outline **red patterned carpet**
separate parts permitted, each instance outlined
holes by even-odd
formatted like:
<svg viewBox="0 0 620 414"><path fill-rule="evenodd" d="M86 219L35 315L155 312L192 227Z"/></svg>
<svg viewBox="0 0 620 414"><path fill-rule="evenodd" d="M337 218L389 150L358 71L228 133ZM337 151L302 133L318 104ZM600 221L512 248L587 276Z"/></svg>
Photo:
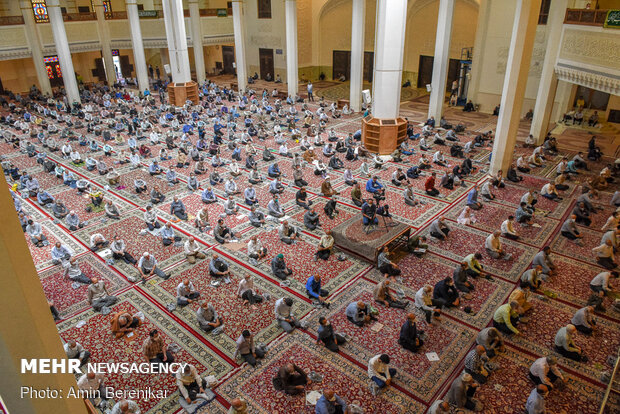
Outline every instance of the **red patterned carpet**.
<svg viewBox="0 0 620 414"><path fill-rule="evenodd" d="M551 352L554 335L590 297L589 281L603 269L596 265L590 249L598 245L603 234L600 229L614 209L608 204L618 180L593 201L602 210L594 215L590 228L580 226L585 246L578 246L559 235L559 230L581 192L581 182L597 173L604 163L591 163L592 171L578 177L564 193L560 204L538 197L537 227L518 228L522 237L516 241L502 239L505 249L514 256L510 261L492 259L483 249L485 238L513 213L528 188L539 190L554 177L559 157L552 157L517 184L508 182L505 188L493 190L498 197L475 213L478 222L468 227L456 223L472 185L484 182L490 148L477 149L474 157L480 168L476 174L465 178L465 186L453 190L441 189L442 197L428 197L424 191L425 176L411 181L418 198L426 203L414 208L403 204L403 188L391 185L391 173L398 167L405 169L419 161L420 151L398 163L388 162L382 170L371 170L387 188L386 201L395 220L412 227L412 234L427 235L430 222L442 215L452 230L446 241L430 241L429 251L421 258L400 251L393 255L403 274L392 286L411 303L418 289L452 275L453 270L468 253L482 252L482 263L492 278L473 280L475 290L471 299L463 300L458 308L444 309L442 322L428 325L413 304L405 311L374 304L372 290L383 277L371 264L338 251L326 261L313 259L318 243L325 231L361 215L350 199L351 187L343 183L342 170L329 171L341 214L330 220L322 211L327 199L319 195L323 178L313 174L312 166L303 166L309 196L321 216L322 227L311 232L302 225L305 211L294 203L297 187L292 184L292 160L276 155L286 188L279 198L290 224L301 229L301 240L291 247L278 239L277 224L270 220L260 229L250 225L242 195L234 198L240 206L239 214L225 217L226 224L239 234L240 243L218 244L210 232L200 233L192 221L203 205L199 195L208 185L208 176L200 176L200 190L190 191L185 183L195 164L176 170L181 182L172 186L146 172L153 158L143 160L141 168L134 170L109 159L121 175L120 185L105 190L105 199L112 199L121 210L121 220L106 219L104 212L86 212L88 201L26 155L1 142L0 154L38 179L41 186L74 210L88 225L72 233L33 199L22 199L23 211L41 225L50 245L36 248L25 235L44 291L60 312L59 333L63 340L76 339L91 352L93 361L142 362L141 345L150 329L158 328L167 343L178 344L177 361L194 363L203 375L213 375L222 382L213 389L218 398L198 412L226 413L232 399L241 396L247 401L251 412L265 414L313 413L315 408L305 403L304 397L290 397L274 390L270 382L278 368L292 359L305 370L322 374L323 381L308 388L314 390L332 388L347 401L361 406L366 413L424 413L437 398L444 398L452 380L462 371L464 355L473 347L478 331L490 325L495 309L505 302L538 251L549 244L559 273L542 284L553 299L534 294L530 322L521 327L522 336L507 339L507 352L495 359L501 368L477 393L486 413L521 413L532 387L526 370L534 359ZM615 355L620 345L620 315L605 298L606 313L597 313L600 329L592 338L578 334L575 339L591 360L580 364L560 357L560 366L569 379L567 389L552 392L547 402L548 412L596 413L605 389L600 375L611 370L607 356ZM133 341L115 340L109 329L110 316L94 312L86 300L86 286L72 286L60 266L52 265L51 248L59 240L73 251L84 274L103 280L110 293L120 297L112 311L142 312L146 318ZM167 199L155 209L162 224L171 220L174 231L184 240L192 234L208 257L192 266L186 259L181 245L163 246L160 236L146 231L143 215L150 197L134 193L133 179L145 179L150 190L156 184ZM137 283L138 269L121 261L109 261L109 252L93 253L88 250L89 238L96 231L110 239L118 233L134 258L149 250L171 278L165 281L153 275L145 284ZM171 376L108 376L108 382L118 389L134 389L146 385L169 392L162 401L139 401L142 412L170 414L180 412L177 389ZM185 277L192 281L204 300L211 302L225 323L220 335L203 333L196 320L197 303L173 309L177 286ZM399 375L390 389L376 398L370 392L367 365L369 357L388 352ZM233 358L236 340L245 328L255 333L255 340L268 346L267 358L255 369ZM448 122L462 122L468 129L458 140L468 142L480 131L493 130L497 118L452 108L445 111ZM343 312L350 302L364 300L378 307L381 329L359 328L349 322ZM418 328L426 331L426 342L419 354L406 351L397 344L398 334L408 312L418 315ZM328 317L336 329L352 339L335 354L315 343L319 317ZM306 326L287 336L274 318L274 302L281 297L294 298L293 314ZM330 291L331 308L315 308L304 287L309 275L322 275L323 287ZM251 307L236 296L239 280L248 273L253 276L255 289L271 298ZM231 265L231 284L212 285L207 262L216 252ZM105 177L74 166L56 152L47 156L101 190L108 184ZM326 127L342 138L360 128L360 114L329 121ZM269 251L266 258L255 264L249 264L246 243L255 234ZM286 284L273 277L270 260L280 252L293 273ZM402 114L415 122L425 121L427 103L414 101L402 104ZM186 223L175 220L168 209L175 194L184 202L190 219ZM262 161L261 152L265 147L278 151L272 133L267 140L255 142L260 173L265 176L270 163ZM222 183L214 188L221 202L206 206L212 226L223 213L224 188ZM268 179L255 187L263 213L272 197ZM364 188L367 178L360 176L361 159L350 163L338 154ZM248 183L249 172L244 169L236 181L241 192ZM228 163L233 152L223 144L220 157ZM179 150L168 151L173 159L160 162L163 167L174 164ZM211 119L204 130L208 142L214 137ZM439 177L451 168L432 165ZM616 397L607 412L620 412ZM425 353L435 352L440 360L432 363ZM229 178L227 165L217 169L224 178ZM289 151L299 152L298 142L290 141ZM516 147L515 154L529 154L531 150ZM164 145L149 145L154 155ZM197 143L197 133L188 136L190 144ZM115 153L128 147L112 143ZM447 157L449 164L461 163L458 159ZM311 103L308 110L316 111L319 105ZM87 146L75 149L87 155ZM9 126L5 130L21 134Z"/></svg>

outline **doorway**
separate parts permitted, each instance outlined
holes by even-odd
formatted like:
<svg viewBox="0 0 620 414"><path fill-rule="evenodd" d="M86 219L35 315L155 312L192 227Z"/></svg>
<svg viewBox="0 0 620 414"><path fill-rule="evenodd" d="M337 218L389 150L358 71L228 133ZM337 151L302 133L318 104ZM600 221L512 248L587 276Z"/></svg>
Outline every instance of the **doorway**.
<svg viewBox="0 0 620 414"><path fill-rule="evenodd" d="M434 56L428 56L420 55L419 63L418 82L418 88L424 88L427 84L431 84L432 80L433 64L434 60ZM453 80L458 80L460 68L460 60L456 59L449 59L449 63L446 83L445 87L446 91L450 91Z"/></svg>
<svg viewBox="0 0 620 414"><path fill-rule="evenodd" d="M273 81L274 77L274 58L273 49L267 49L259 48L259 54L260 76L261 79L266 80L269 76Z"/></svg>
<svg viewBox="0 0 620 414"><path fill-rule="evenodd" d="M234 56L234 46L222 46L223 71L224 74L235 74L234 61L235 61Z"/></svg>
<svg viewBox="0 0 620 414"><path fill-rule="evenodd" d="M347 81L350 79L351 63L351 51L341 51L333 50L332 79L338 79L343 73ZM364 52L363 71L363 81L372 82L374 63L374 52Z"/></svg>
<svg viewBox="0 0 620 414"><path fill-rule="evenodd" d="M50 56L44 58L44 62L46 67L47 74L50 81L50 85L53 87L59 87L64 85L62 72L60 66L59 61L57 56Z"/></svg>

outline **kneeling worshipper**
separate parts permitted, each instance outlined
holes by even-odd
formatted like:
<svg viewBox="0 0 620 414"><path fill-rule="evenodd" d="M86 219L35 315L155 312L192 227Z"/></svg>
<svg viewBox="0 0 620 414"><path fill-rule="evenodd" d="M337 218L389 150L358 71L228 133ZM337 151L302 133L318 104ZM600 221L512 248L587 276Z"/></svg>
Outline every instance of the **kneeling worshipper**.
<svg viewBox="0 0 620 414"><path fill-rule="evenodd" d="M399 340L399 344L404 348L414 353L418 351L422 345L423 347L424 341L419 337L424 334L424 330L417 330L416 317L414 313L409 313L405 322L402 326L400 331Z"/></svg>
<svg viewBox="0 0 620 414"><path fill-rule="evenodd" d="M288 363L279 369L277 375L273 380L273 385L276 390L285 392L286 394L293 395L304 393L305 386L311 384L312 380L307 375L300 367L293 363Z"/></svg>
<svg viewBox="0 0 620 414"><path fill-rule="evenodd" d="M203 301L198 309L196 313L196 317L201 330L205 332L209 333L213 331L217 328L221 328L223 324L223 319L219 316L217 312L211 303L206 301Z"/></svg>
<svg viewBox="0 0 620 414"><path fill-rule="evenodd" d="M142 321L139 317L133 316L128 312L122 311L113 315L111 322L111 329L116 338L119 339L124 336L128 335L133 334L134 330L138 328Z"/></svg>

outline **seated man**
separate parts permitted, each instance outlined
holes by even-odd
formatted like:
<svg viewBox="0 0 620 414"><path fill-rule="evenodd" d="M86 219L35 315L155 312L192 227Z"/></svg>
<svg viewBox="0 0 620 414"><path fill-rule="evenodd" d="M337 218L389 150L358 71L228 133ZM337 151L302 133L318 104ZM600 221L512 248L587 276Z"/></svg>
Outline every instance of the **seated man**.
<svg viewBox="0 0 620 414"><path fill-rule="evenodd" d="M71 210L65 219L69 230L74 231L84 227L84 223L81 222L79 217L75 212L74 210Z"/></svg>
<svg viewBox="0 0 620 414"><path fill-rule="evenodd" d="M482 345L478 345L468 353L465 358L465 366L464 371L469 374L480 384L486 383L490 374L488 370L486 369L485 364L488 360L485 349Z"/></svg>
<svg viewBox="0 0 620 414"><path fill-rule="evenodd" d="M261 347L256 347L254 341L254 337L249 330L245 329L236 341L236 349L232 359L236 359L237 356L241 356L241 358L251 366L254 367L258 364L258 359L262 359L265 355L265 351Z"/></svg>
<svg viewBox="0 0 620 414"><path fill-rule="evenodd" d="M596 321L593 316L594 312L594 306L589 305L577 310L571 320L571 324L573 324L577 330L587 335L592 335L593 330L596 329Z"/></svg>
<svg viewBox="0 0 620 414"><path fill-rule="evenodd" d="M54 246L51 251L52 263L55 265L68 263L71 258L73 254L72 250L68 247L60 242L56 242Z"/></svg>
<svg viewBox="0 0 620 414"><path fill-rule="evenodd" d="M164 246L169 246L176 242L177 242L181 241L181 237L176 235L173 228L172 228L170 223L168 222L163 226L165 227L161 230L160 235L162 238L162 242Z"/></svg>
<svg viewBox="0 0 620 414"><path fill-rule="evenodd" d="M520 279L520 287L524 289L529 288L533 290L537 290L540 288L541 284L542 267L539 265L537 265L532 268L524 272Z"/></svg>
<svg viewBox="0 0 620 414"><path fill-rule="evenodd" d="M376 321L377 319L370 311L370 306L362 301L352 302L346 307L345 312L347 319L358 327L362 327L366 324L368 324L372 321Z"/></svg>
<svg viewBox="0 0 620 414"><path fill-rule="evenodd" d="M488 254L494 259L498 259L511 260L513 255L505 252L500 240L501 231L496 230L487 237L485 241L485 248Z"/></svg>
<svg viewBox="0 0 620 414"><path fill-rule="evenodd" d="M470 191L468 194L467 199L467 206L474 210L479 210L482 208L482 204L478 200L478 185L476 184Z"/></svg>
<svg viewBox="0 0 620 414"><path fill-rule="evenodd" d="M179 200L178 196L174 196L173 202L171 203L170 210L170 214L174 215L175 216L179 219L185 221L189 218L188 217L185 206L181 200Z"/></svg>
<svg viewBox="0 0 620 414"><path fill-rule="evenodd" d="M100 311L104 307L112 307L119 299L115 296L110 295L108 291L104 281L99 279L95 277L90 281L92 282L89 286L87 292L87 297L88 301L91 305L95 311Z"/></svg>
<svg viewBox="0 0 620 414"><path fill-rule="evenodd" d="M334 332L332 324L323 316L319 318L319 325L317 333L317 343L323 343L327 349L333 352L339 352L339 346L345 344L347 339L343 336Z"/></svg>
<svg viewBox="0 0 620 414"><path fill-rule="evenodd" d="M373 176L370 180L367 181L366 187L366 191L372 194L375 198L376 199L385 199L385 189L383 185L378 181L378 177L377 176Z"/></svg>
<svg viewBox="0 0 620 414"><path fill-rule="evenodd" d="M497 329L493 327L488 327L480 331L477 336L476 341L477 344L483 346L489 358L493 358L497 353L502 353L505 351L503 339L502 339L501 335Z"/></svg>
<svg viewBox="0 0 620 414"><path fill-rule="evenodd" d="M89 397L88 398L94 406L103 408L105 405L107 400L105 397L106 395L105 378L103 374L97 373L91 371L82 375L77 382L78 387L80 392L82 392ZM96 396L96 395L100 396L99 399L89 396Z"/></svg>
<svg viewBox="0 0 620 414"><path fill-rule="evenodd" d="M602 272L598 274L591 280L590 284L590 288L593 292L597 293L601 293L604 295L609 295L613 292L612 288L610 284L610 278L618 279L619 273L616 271L612 271L610 272Z"/></svg>
<svg viewBox="0 0 620 414"><path fill-rule="evenodd" d="M377 208L372 198L368 198L362 205L361 211L363 219L364 226L368 226L372 225L376 226L378 223L378 219L376 215Z"/></svg>
<svg viewBox="0 0 620 414"><path fill-rule="evenodd" d="M389 260L389 251L388 246L384 246L383 250L379 254L377 258L377 267L381 272L381 273L389 275L391 277L398 276L402 273L398 266L393 262Z"/></svg>
<svg viewBox="0 0 620 414"><path fill-rule="evenodd" d="M279 299L275 303L275 316L278 323L283 330L288 334L292 333L295 328L300 328L301 326L300 322L292 315L292 307L294 303L292 298L289 297L285 298L284 297Z"/></svg>
<svg viewBox="0 0 620 414"><path fill-rule="evenodd" d="M450 229L445 222L445 218L442 216L432 222L429 228L429 232L431 236L435 238L440 240L444 240L448 236Z"/></svg>
<svg viewBox="0 0 620 414"><path fill-rule="evenodd" d="M614 248L612 239L608 238L608 239L603 238L603 241L601 245L592 249L592 253L594 253L596 258L597 263L603 267L609 270L613 270L618 266L614 259L615 259L614 252Z"/></svg>
<svg viewBox="0 0 620 414"><path fill-rule="evenodd" d="M565 357L580 362L588 362L588 357L583 354L583 349L575 344L572 337L577 330L575 326L571 324L569 324L564 327L560 328L556 334L555 339L555 350Z"/></svg>
<svg viewBox="0 0 620 414"><path fill-rule="evenodd" d="M391 293L389 288L391 281L387 279L388 275L386 274L386 278L382 281L374 288L373 295L375 302L379 303L387 307L391 307L396 308L403 309L408 308L409 302L405 301L400 301L394 298Z"/></svg>
<svg viewBox="0 0 620 414"><path fill-rule="evenodd" d="M149 231L153 231L153 230L161 228L161 225L158 219L156 211L154 210L153 209L151 205L148 205L144 214L144 219Z"/></svg>
<svg viewBox="0 0 620 414"><path fill-rule="evenodd" d="M368 376L373 381L371 384L371 391L374 396L376 396L380 390L390 386L392 382L392 378L397 375L397 371L389 366L390 358L387 354L380 354L370 358L368 365Z"/></svg>
<svg viewBox="0 0 620 414"><path fill-rule="evenodd" d="M440 191L435 188L436 174L435 172L432 172L425 182L425 190L426 194L434 197L440 195Z"/></svg>
<svg viewBox="0 0 620 414"><path fill-rule="evenodd" d="M321 275L313 275L308 278L305 286L308 297L312 300L316 300L322 306L329 308L330 303L327 299L328 294L329 296L329 291L321 288Z"/></svg>
<svg viewBox="0 0 620 414"><path fill-rule="evenodd" d="M286 244L290 245L295 243L298 239L300 235L299 231L296 227L289 225L288 221L285 219L279 227L278 231L279 239Z"/></svg>
<svg viewBox="0 0 620 414"><path fill-rule="evenodd" d="M468 263L464 261L455 267L453 274L453 282L457 289L465 294L466 299L472 298L470 292L476 289L473 284L467 280L468 276L467 269L468 271Z"/></svg>
<svg viewBox="0 0 620 414"><path fill-rule="evenodd" d="M177 293L177 306L183 307L193 303L196 299L200 297L200 293L196 290L192 282L189 281L189 279L185 278L179 284L176 289Z"/></svg>
<svg viewBox="0 0 620 414"><path fill-rule="evenodd" d="M271 264L271 269L274 276L281 280L286 280L288 276L289 276L293 273L291 269L287 267L282 253L279 253L272 259Z"/></svg>
<svg viewBox="0 0 620 414"><path fill-rule="evenodd" d="M82 345L75 340L71 339L64 344L64 350L66 354L68 359L76 359L80 361L80 366L82 366L88 362L91 356L90 352L84 349Z"/></svg>
<svg viewBox="0 0 620 414"><path fill-rule="evenodd" d="M516 301L512 301L512 302L501 305L495 312L493 318L493 326L501 332L505 334L510 335L514 334L519 335L519 331L517 329L514 325L519 322L519 315L518 313L519 305Z"/></svg>
<svg viewBox="0 0 620 414"><path fill-rule="evenodd" d="M124 336L134 332L134 330L138 328L142 322L140 318L133 316L128 312L122 311L113 315L111 322L111 329L116 338L119 339Z"/></svg>
<svg viewBox="0 0 620 414"><path fill-rule="evenodd" d="M105 249L109 244L109 243L101 233L95 233L90 236L89 248L94 252L96 252L101 249Z"/></svg>
<svg viewBox="0 0 620 414"><path fill-rule="evenodd" d="M252 206L256 204L258 204L258 200L256 196L256 191L253 186L250 182L248 186L244 191L244 201L247 205Z"/></svg>
<svg viewBox="0 0 620 414"><path fill-rule="evenodd" d="M260 227L265 224L265 215L259 209L258 211L257 205L251 205L251 210L248 216L250 223L251 224L255 227Z"/></svg>
<svg viewBox="0 0 620 414"><path fill-rule="evenodd" d="M190 236L184 244L184 252L187 259L190 264L196 264L197 259L201 260L206 258L206 256L200 249L200 245L196 241L194 237Z"/></svg>
<svg viewBox="0 0 620 414"><path fill-rule="evenodd" d="M274 387L278 390L290 395L295 395L303 393L305 389L305 386L311 384L312 382L301 368L293 363L287 363L286 365L280 368L277 375L273 380Z"/></svg>
<svg viewBox="0 0 620 414"><path fill-rule="evenodd" d="M446 277L445 279L441 280L435 284L433 291L433 297L435 300L443 302L443 306L450 307L458 307L460 304L459 294L451 277Z"/></svg>
<svg viewBox="0 0 620 414"><path fill-rule="evenodd" d="M334 239L331 230L326 230L324 235L321 238L317 247L317 251L315 254L315 261L319 259L319 258L323 260L327 261L331 255L334 244Z"/></svg>
<svg viewBox="0 0 620 414"><path fill-rule="evenodd" d="M477 252L466 256L463 260L468 266L466 270L467 275L474 278L485 275L488 280L492 277L487 273L485 274L483 265L479 262L482 258L482 254Z"/></svg>
<svg viewBox="0 0 620 414"><path fill-rule="evenodd" d="M501 232L502 236L513 240L518 240L519 236L514 226L514 216L510 215L507 220L503 221L501 225Z"/></svg>
<svg viewBox="0 0 620 414"><path fill-rule="evenodd" d="M267 205L268 213L269 215L276 218L281 218L285 216L285 215L284 211L279 202L278 195L274 193L272 201L271 199Z"/></svg>
<svg viewBox="0 0 620 414"><path fill-rule="evenodd" d="M312 201L307 199L307 193L305 187L302 187L297 191L295 199L297 205L302 207L307 210L312 205Z"/></svg>
<svg viewBox="0 0 620 414"><path fill-rule="evenodd" d="M414 313L410 313L407 315L407 319L402 326L400 331L399 340L399 344L405 349L415 353L424 345L424 341L419 337L425 332L422 330L417 330L416 317Z"/></svg>
<svg viewBox="0 0 620 414"><path fill-rule="evenodd" d="M204 393L207 386L207 381L203 378L201 378L197 370L193 365L186 363L184 367L176 372L175 377L176 381L181 397L189 404L193 403L199 398L206 400L212 399Z"/></svg>
<svg viewBox="0 0 620 414"><path fill-rule="evenodd" d="M546 357L542 357L533 362L529 370L529 378L536 384L543 384L552 389L557 386L556 382L564 382L565 380L561 371L557 365L557 359L553 354Z"/></svg>
<svg viewBox="0 0 620 414"><path fill-rule="evenodd" d="M474 394L478 387L478 383L475 382L470 374L463 372L460 376L455 379L451 385L446 398L449 403L458 408L465 408L474 411L481 411L479 400L478 401L473 398Z"/></svg>
<svg viewBox="0 0 620 414"><path fill-rule="evenodd" d="M171 352L167 348L167 346L159 333L155 328L149 332L149 337L143 342L143 354L147 362L154 364L169 364L174 363L175 359Z"/></svg>
<svg viewBox="0 0 620 414"><path fill-rule="evenodd" d="M142 278L143 283L146 282L146 279L154 274L163 279L166 280L170 277L170 274L165 274L157 265L157 260L151 253L145 252L139 260L137 266L139 271Z"/></svg>
<svg viewBox="0 0 620 414"><path fill-rule="evenodd" d="M254 285L252 277L250 274L246 274L239 284L237 292L237 296L243 299L243 303L253 305L257 303L261 303L264 298L254 290ZM269 295L265 294L265 299L269 298Z"/></svg>
<svg viewBox="0 0 620 414"><path fill-rule="evenodd" d="M203 203L208 204L213 203L217 201L217 199L211 187L207 187L202 193L201 195L201 199Z"/></svg>
<svg viewBox="0 0 620 414"><path fill-rule="evenodd" d="M320 224L319 215L315 210L315 206L311 206L305 213L303 217L304 224L306 228L310 230L314 230L318 227L320 227Z"/></svg>
<svg viewBox="0 0 620 414"><path fill-rule="evenodd" d="M219 218L215 227L214 228L213 233L214 237L218 243L224 244L228 242L232 242L236 241L236 234L232 232L232 231L229 227L225 225L224 220L225 219Z"/></svg>
<svg viewBox="0 0 620 414"><path fill-rule="evenodd" d="M207 333L211 333L214 329L219 328L223 325L223 320L218 314L211 303L206 301L202 301L196 313L196 318L199 325L200 329Z"/></svg>
<svg viewBox="0 0 620 414"><path fill-rule="evenodd" d="M222 278L225 283L230 283L230 278L231 274L228 263L223 259L219 257L219 254L213 252L212 258L209 263L209 272L212 277L218 278Z"/></svg>

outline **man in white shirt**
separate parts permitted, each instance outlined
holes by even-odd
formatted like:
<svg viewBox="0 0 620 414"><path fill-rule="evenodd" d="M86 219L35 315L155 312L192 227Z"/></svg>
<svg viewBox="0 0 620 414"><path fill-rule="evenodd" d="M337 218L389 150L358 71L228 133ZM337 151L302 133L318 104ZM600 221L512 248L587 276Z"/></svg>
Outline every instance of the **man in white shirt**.
<svg viewBox="0 0 620 414"><path fill-rule="evenodd" d="M200 293L196 290L192 282L188 281L190 280L186 278L177 286L177 305L183 307L194 302L194 301L200 297Z"/></svg>
<svg viewBox="0 0 620 414"><path fill-rule="evenodd" d="M74 340L70 340L64 344L64 350L66 354L68 359L78 359L80 362L80 366L85 365L88 361L90 357L90 352L84 349L83 346Z"/></svg>
<svg viewBox="0 0 620 414"><path fill-rule="evenodd" d="M595 254L596 260L598 264L609 270L613 270L618 266L615 260L613 247L612 240L608 239L603 243L599 246L592 249L592 253Z"/></svg>
<svg viewBox="0 0 620 414"><path fill-rule="evenodd" d="M492 258L497 259L511 260L512 255L505 252L501 243L500 239L501 231L497 230L489 235L485 241L485 248L487 252Z"/></svg>
<svg viewBox="0 0 620 414"><path fill-rule="evenodd" d="M90 236L90 242L89 244L90 248L93 252L97 252L98 250L106 248L109 244L109 243L101 233L95 233Z"/></svg>
<svg viewBox="0 0 620 414"><path fill-rule="evenodd" d="M119 299L115 296L110 295L108 291L104 281L99 279L95 277L92 281L88 288L88 301L96 311L100 311L104 307L110 307L114 305Z"/></svg>
<svg viewBox="0 0 620 414"><path fill-rule="evenodd" d="M392 382L392 378L397 375L397 370L389 367L390 357L386 354L380 354L370 358L368 365L368 376L373 381L371 384L371 391L375 397L379 390L390 386Z"/></svg>
<svg viewBox="0 0 620 414"><path fill-rule="evenodd" d="M89 400L96 406L101 406L106 399L104 398L106 394L105 391L105 378L103 374L91 372L88 372L80 377L77 383L79 390L87 392L87 395L92 395L94 398L89 397Z"/></svg>
<svg viewBox="0 0 620 414"><path fill-rule="evenodd" d="M190 236L184 244L184 251L187 259L190 264L196 264L197 259L201 260L206 258L206 256L200 249L200 245L196 241L194 237Z"/></svg>
<svg viewBox="0 0 620 414"><path fill-rule="evenodd" d="M504 221L501 225L501 230L502 236L513 240L517 240L519 237L515 229L514 224L514 216L510 215L507 220Z"/></svg>

